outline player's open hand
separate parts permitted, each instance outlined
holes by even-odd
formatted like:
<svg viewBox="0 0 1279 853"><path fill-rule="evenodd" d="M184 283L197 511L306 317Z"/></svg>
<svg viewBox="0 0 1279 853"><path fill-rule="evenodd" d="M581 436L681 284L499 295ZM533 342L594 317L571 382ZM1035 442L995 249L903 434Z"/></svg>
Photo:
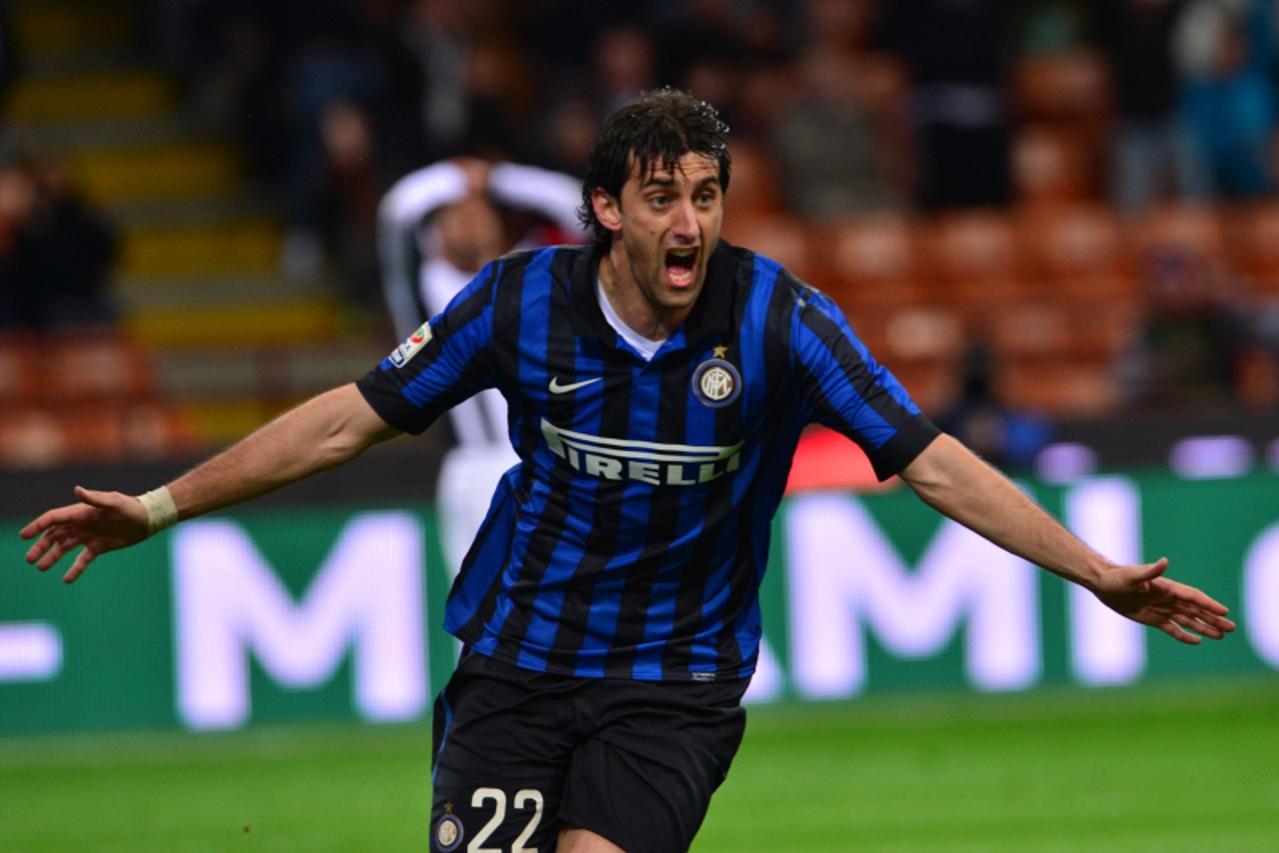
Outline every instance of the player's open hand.
<svg viewBox="0 0 1279 853"><path fill-rule="evenodd" d="M24 527L19 533L24 540L40 536L27 552L25 559L42 571L48 570L66 554L77 547L84 546L63 578L66 583L74 582L97 555L135 544L148 536L147 513L141 502L135 497L116 492L93 491L77 486L74 491L80 502L47 511Z"/></svg>
<svg viewBox="0 0 1279 853"><path fill-rule="evenodd" d="M1169 561L1162 557L1155 562L1143 565L1119 567L1104 574L1094 592L1101 601L1116 612L1132 620L1158 628L1178 641L1189 644L1199 644L1200 635L1219 640L1236 627L1227 617L1229 609L1197 589L1163 577Z"/></svg>

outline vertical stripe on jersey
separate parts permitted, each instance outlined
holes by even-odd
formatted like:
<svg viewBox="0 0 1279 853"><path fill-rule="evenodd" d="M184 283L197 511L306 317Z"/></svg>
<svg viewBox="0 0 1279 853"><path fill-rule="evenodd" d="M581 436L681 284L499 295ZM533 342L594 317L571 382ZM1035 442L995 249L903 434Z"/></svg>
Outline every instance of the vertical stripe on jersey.
<svg viewBox="0 0 1279 853"><path fill-rule="evenodd" d="M597 575L587 603L588 620L586 634L582 639L574 672L580 676L604 676L609 652L616 647L618 620L624 593L644 570L643 563L636 563L643 554L654 486L627 478L622 483L621 507L635 507L624 519L617 511L608 515L608 525L613 527L610 559L594 571ZM623 434L634 440L654 441L661 395L662 363L669 358L683 355L658 356L657 363L633 361L631 372L631 388L628 423Z"/></svg>
<svg viewBox="0 0 1279 853"><path fill-rule="evenodd" d="M733 555L714 566L703 596L701 625L691 651L690 671L718 672L722 661L738 659L737 649L727 647L737 642L733 629L741 610L758 583L756 573L751 567L752 555L726 544L749 535L750 520L743 517L757 469L761 464L761 450L768 442L757 441L744 448L741 466L731 479L733 511L721 522L716 553ZM744 387L737 404L722 410L717 428L717 443L725 443L727 436L742 435L742 423L758 423L757 416L768 397L768 378L758 352L754 348L737 346L737 360L740 365ZM770 295L778 285L779 264L757 254L751 266L751 283L745 299L739 300L733 326L739 330L738 340L753 340L751 330L765 328Z"/></svg>
<svg viewBox="0 0 1279 853"><path fill-rule="evenodd" d="M516 493L519 483L513 472L508 472L500 481L487 515L455 581L446 612L446 630L469 637L478 637L495 608L501 588L502 573L508 568L507 560L516 522ZM524 291L523 283L530 255L524 255L501 261L502 275L495 279L491 296L495 318L502 318L503 328L494 327L492 338L493 357L498 377L512 375L514 345L507 345L510 336L518 336L522 313L515 309ZM520 282L521 286L495 287L501 276ZM501 386L499 381L499 389L510 398L511 389ZM458 603L454 605L453 597L458 596Z"/></svg>
<svg viewBox="0 0 1279 853"><path fill-rule="evenodd" d="M516 340L518 365L517 372L519 384L527 395L529 387L546 389L545 371L539 367L540 359L519 358L518 351L531 344L545 346L548 327L549 300L540 297L548 290L545 283L554 249L545 249L532 254L522 277L520 292L520 303L518 336ZM483 636L475 645L476 650L489 656L494 652L500 632L512 609L512 589L520 572L524 549L528 540L527 532L518 521L513 526L508 556L501 578L500 586L505 595L495 595L495 605L483 624ZM500 338L511 333L507 328L496 330L495 337ZM511 498L517 499L521 496L517 491Z"/></svg>
<svg viewBox="0 0 1279 853"><path fill-rule="evenodd" d="M449 595L449 606L446 610L444 627L446 631L455 632L467 629L472 621L482 621L492 611L500 586L500 578L507 565L506 560L516 519L516 507L512 495L512 472L500 479L492 501L474 541L462 563Z"/></svg>
<svg viewBox="0 0 1279 853"><path fill-rule="evenodd" d="M644 613L644 619L634 618L624 621L617 634L606 667L607 673L647 680L657 680L662 677L661 652L669 634L674 605L674 597L682 572L680 539L700 518L701 501L695 488L655 488L647 505L648 520L643 551L631 573L620 606L622 612L630 614ZM654 441L666 444L685 444L684 424L689 392L691 352L687 349L672 357L679 359L679 366L672 362L663 372L655 412Z"/></svg>
<svg viewBox="0 0 1279 853"><path fill-rule="evenodd" d="M587 550L579 543L590 540L599 524L586 521L590 529L583 529L583 519L570 516L570 506L579 502L596 514L602 480L574 478L571 469L545 446L538 424L535 453L539 468L547 474L533 483L546 493L545 506L539 510L533 533L543 533L529 544L519 583L510 593L519 611L527 615L527 625L508 631L501 644L502 656L526 668L538 670L571 668L571 662L548 660L547 651L550 647L562 652L566 647L558 644L557 631L564 606L565 588ZM572 296L567 289L553 288L549 330L539 359L551 366L538 381L539 392L546 398L546 419L558 426L597 435L602 427L598 406L577 405L577 391L551 396L546 389L552 375L564 383L601 376L607 386L621 379L605 366L595 341L576 338L572 332L569 305ZM557 365L573 365L567 376ZM530 355L538 349L530 346Z"/></svg>
<svg viewBox="0 0 1279 853"><path fill-rule="evenodd" d="M768 485L776 482L778 453L785 453L784 468L788 472L793 448L785 449L786 440L778 441L778 430L787 423L800 424L799 412L783 409L761 416L768 406L773 381L781 382L786 374L785 349L774 345L768 337L770 316L779 310L783 316L792 308L789 287L781 278L782 268L773 260L756 255L753 267L753 285L744 315L739 324L742 338L764 340L766 346L743 348L740 355L743 376L759 377L756 381L744 383L745 404L751 421L765 424L765 431L749 461L751 469L740 471L734 485L735 516L746 516L750 522L738 526L737 558L732 570L733 586L716 646L720 662L738 660L752 667L757 653L760 631L758 590L766 565L772 517L777 502L760 498L771 494ZM793 432L797 441L798 427Z"/></svg>
<svg viewBox="0 0 1279 853"><path fill-rule="evenodd" d="M519 496L524 483L522 463L518 468L505 474L500 482L479 535L464 561L446 610L446 629L461 637L474 640L483 636L484 627L496 608L514 537ZM511 280L520 282L520 286L497 287L493 297L495 317L502 318L503 327L494 329L493 340L494 359L499 378L515 375L518 362L518 339L522 313L518 310L524 291L523 286L529 255L523 255L504 262ZM518 399L510 386L499 381L498 389L509 399ZM456 606L452 595L462 593L461 584L469 585ZM476 645L491 651L492 644L476 641ZM514 417L519 408L512 406L508 410ZM511 434L514 442L519 429L512 429Z"/></svg>
<svg viewBox="0 0 1279 853"><path fill-rule="evenodd" d="M557 548L543 582L544 592L534 604L541 605L544 595L547 606L538 610L555 620L536 636L542 648L535 652L543 659L549 646L561 657L556 660L557 668L574 672L593 620L615 621L616 610L600 615L590 612L594 585L586 579L598 580L615 549L621 521L621 501L626 489L626 481L612 481L592 476L589 487L579 487L572 496L579 506L589 507L591 518L589 530ZM571 428L599 436L625 436L629 418L632 395L616 391L605 394L603 406L594 406L591 411L579 406ZM581 339L582 348L592 352L607 388L630 389L638 358L614 344L597 349L598 342L593 339ZM618 578L601 591L607 597L620 591L624 578ZM585 620L559 620L561 610L586 615ZM527 642L521 654L531 653Z"/></svg>

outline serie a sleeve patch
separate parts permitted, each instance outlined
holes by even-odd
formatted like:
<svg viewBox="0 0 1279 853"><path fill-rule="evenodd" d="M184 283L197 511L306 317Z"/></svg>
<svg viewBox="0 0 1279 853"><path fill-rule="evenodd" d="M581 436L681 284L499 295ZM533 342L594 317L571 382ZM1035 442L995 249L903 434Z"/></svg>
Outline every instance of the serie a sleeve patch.
<svg viewBox="0 0 1279 853"><path fill-rule="evenodd" d="M425 323L412 333L390 353L389 359L396 368L404 367L432 338L432 332L429 323Z"/></svg>

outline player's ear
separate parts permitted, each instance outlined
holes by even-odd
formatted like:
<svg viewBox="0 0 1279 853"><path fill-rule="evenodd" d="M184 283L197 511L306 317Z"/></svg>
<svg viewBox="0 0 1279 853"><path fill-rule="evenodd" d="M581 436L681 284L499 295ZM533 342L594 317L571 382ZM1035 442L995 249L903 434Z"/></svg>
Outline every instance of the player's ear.
<svg viewBox="0 0 1279 853"><path fill-rule="evenodd" d="M614 232L620 231L622 226L620 201L602 188L597 186L592 192L591 197L593 209L597 219L608 230Z"/></svg>

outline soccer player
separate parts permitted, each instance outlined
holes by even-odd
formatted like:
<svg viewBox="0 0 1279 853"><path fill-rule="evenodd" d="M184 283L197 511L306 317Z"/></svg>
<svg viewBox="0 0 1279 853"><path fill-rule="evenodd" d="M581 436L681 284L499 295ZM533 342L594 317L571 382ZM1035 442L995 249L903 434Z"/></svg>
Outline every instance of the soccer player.
<svg viewBox="0 0 1279 853"><path fill-rule="evenodd" d="M580 242L586 237L576 216L582 184L568 175L513 163L461 158L435 163L404 176L391 187L379 205L378 240L384 294L399 336L403 339L444 310L487 261L508 247L501 218L501 210L532 212L553 225L561 238ZM445 561L455 575L487 512L491 496L502 474L519 461L507 437L506 404L497 388L489 388L454 406L449 414L456 444L444 454L435 495ZM533 229L522 236L516 248L532 248L546 229Z"/></svg>
<svg viewBox="0 0 1279 853"><path fill-rule="evenodd" d="M46 512L21 531L38 538L26 557L43 571L83 544L64 579L73 582L97 555L132 544L167 525L236 503L344 461L397 432L419 433L452 405L483 388L498 387L510 407L510 437L522 463L505 475L447 603L445 624L466 646L455 673L436 701L431 844L434 850L677 851L688 847L740 743L745 721L740 701L755 664L761 631L757 591L768 551L770 525L801 428L816 420L842 432L865 449L879 477L898 475L931 506L1040 566L1088 588L1113 610L1189 644L1233 630L1225 608L1201 592L1163 577L1168 561L1117 566L1089 549L992 468L928 422L890 373L873 360L833 303L767 258L719 240L730 170L725 127L708 104L669 88L646 95L607 119L593 150L584 189L583 215L597 238L591 247L553 247L509 255L489 263L447 308L359 381L316 397L164 487L139 497L76 488L78 503Z"/></svg>

